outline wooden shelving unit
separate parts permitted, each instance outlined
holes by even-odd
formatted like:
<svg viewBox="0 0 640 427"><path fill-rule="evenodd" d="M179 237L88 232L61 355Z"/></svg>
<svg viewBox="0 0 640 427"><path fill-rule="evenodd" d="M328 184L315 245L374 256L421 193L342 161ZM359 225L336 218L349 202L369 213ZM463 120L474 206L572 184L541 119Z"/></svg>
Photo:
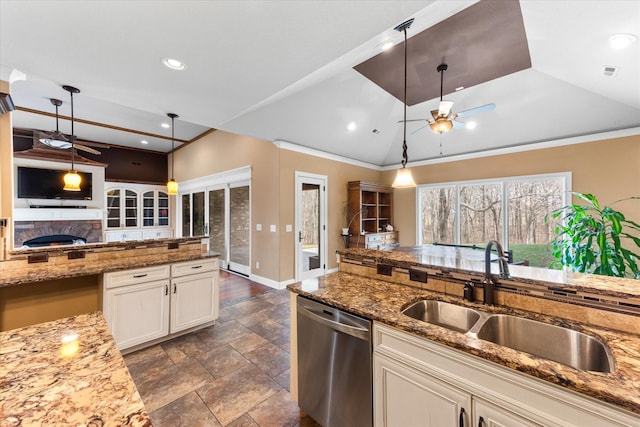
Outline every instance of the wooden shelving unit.
<svg viewBox="0 0 640 427"><path fill-rule="evenodd" d="M350 247L361 247L373 249L385 249L396 244L398 240L397 231L387 232L385 227L389 224L393 225L393 188L385 185L351 180L348 184L349 202L349 220L353 219L349 227L349 232L352 236L350 240Z"/></svg>

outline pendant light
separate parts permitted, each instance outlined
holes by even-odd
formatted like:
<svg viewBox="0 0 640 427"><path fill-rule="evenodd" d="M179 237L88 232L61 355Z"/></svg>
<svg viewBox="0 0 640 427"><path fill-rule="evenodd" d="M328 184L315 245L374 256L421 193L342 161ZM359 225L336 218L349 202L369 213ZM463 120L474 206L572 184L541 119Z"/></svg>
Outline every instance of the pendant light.
<svg viewBox="0 0 640 427"><path fill-rule="evenodd" d="M172 137L171 166L171 177L167 183L167 193L170 195L178 195L178 184L173 177L174 177L174 155L175 157L174 148L174 119L180 117L176 114L172 113L168 113L167 115L171 120Z"/></svg>
<svg viewBox="0 0 640 427"><path fill-rule="evenodd" d="M75 148L73 144L73 140L75 139L74 130L74 112L73 93L80 93L80 90L74 87L66 85L62 88L70 93L71 101L71 151L72 157L71 166L71 170L64 175L64 185L63 190L68 191L80 191L81 178L75 169L74 159L75 153ZM57 110L57 104L56 107Z"/></svg>
<svg viewBox="0 0 640 427"><path fill-rule="evenodd" d="M407 106L406 97L407 99L407 30L415 20L413 18L407 21L406 21L394 28L395 30L404 32L404 97L403 101L404 107L404 113L403 128L404 132L403 137L403 146L402 144L403 151L402 168L397 171L397 174L392 186L396 188L409 188L417 186L414 180L410 170L405 167L408 160L407 151L406 134L407 120L406 116Z"/></svg>

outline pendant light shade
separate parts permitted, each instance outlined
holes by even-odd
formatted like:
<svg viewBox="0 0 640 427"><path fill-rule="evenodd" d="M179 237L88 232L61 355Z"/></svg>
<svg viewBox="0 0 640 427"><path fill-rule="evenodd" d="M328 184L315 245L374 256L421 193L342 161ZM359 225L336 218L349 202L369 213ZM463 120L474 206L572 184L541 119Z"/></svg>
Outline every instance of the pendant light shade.
<svg viewBox="0 0 640 427"><path fill-rule="evenodd" d="M64 181L64 185L63 190L68 191L80 191L81 177L76 171L72 169L64 175L63 179Z"/></svg>
<svg viewBox="0 0 640 427"><path fill-rule="evenodd" d="M178 184L173 177L174 175L174 155L175 157L174 148L174 119L180 117L176 114L172 113L168 113L167 115L171 120L172 137L171 164L171 177L167 183L167 193L170 195L178 195Z"/></svg>
<svg viewBox="0 0 640 427"><path fill-rule="evenodd" d="M403 167L397 171L396 177L392 185L395 188L409 188L416 187L416 184L412 176L410 169L405 168Z"/></svg>
<svg viewBox="0 0 640 427"><path fill-rule="evenodd" d="M80 191L81 178L75 169L74 159L75 155L75 149L73 142L75 138L74 129L74 112L73 93L80 93L80 90L74 87L64 85L63 89L69 92L71 100L71 136L70 134L72 159L71 164L71 170L65 174L63 178L64 184L63 191ZM57 106L55 102L56 108L56 117L57 115Z"/></svg>
<svg viewBox="0 0 640 427"><path fill-rule="evenodd" d="M177 195L178 193L178 184L172 177L167 183L167 193L170 195Z"/></svg>
<svg viewBox="0 0 640 427"><path fill-rule="evenodd" d="M406 134L407 120L406 115L407 105L406 101L407 95L407 29L412 25L414 18L406 21L394 28L395 30L404 32L404 97L403 101L404 107L404 113L403 128L404 132L403 137L403 146L402 144L403 151L402 168L398 170L397 174L392 186L396 188L408 188L415 187L416 185L410 170L405 167L408 160L407 151Z"/></svg>

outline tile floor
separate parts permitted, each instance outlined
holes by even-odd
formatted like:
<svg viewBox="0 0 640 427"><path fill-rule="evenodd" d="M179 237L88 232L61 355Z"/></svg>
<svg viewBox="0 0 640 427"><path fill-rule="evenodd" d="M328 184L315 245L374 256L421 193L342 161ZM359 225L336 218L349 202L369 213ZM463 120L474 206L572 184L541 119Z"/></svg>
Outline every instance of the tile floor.
<svg viewBox="0 0 640 427"><path fill-rule="evenodd" d="M123 356L155 427L242 426L278 427L283 426L320 426L300 409L289 395L289 296L286 290L274 291L222 304L218 321L214 326Z"/></svg>

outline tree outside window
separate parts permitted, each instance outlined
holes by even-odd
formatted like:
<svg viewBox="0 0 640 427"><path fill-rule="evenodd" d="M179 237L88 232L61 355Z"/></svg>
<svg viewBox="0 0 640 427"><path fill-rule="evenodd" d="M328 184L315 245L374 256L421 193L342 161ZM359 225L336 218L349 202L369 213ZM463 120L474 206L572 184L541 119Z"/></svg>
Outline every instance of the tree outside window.
<svg viewBox="0 0 640 427"><path fill-rule="evenodd" d="M508 178L483 182L479 181L422 186L418 188L421 244L441 243L484 246L489 240L496 239L513 252L514 262L528 260L529 265L547 268L553 260L550 242L554 239L553 226L545 222L544 218L547 213L564 205L565 201L567 174L534 176L523 178Z"/></svg>

